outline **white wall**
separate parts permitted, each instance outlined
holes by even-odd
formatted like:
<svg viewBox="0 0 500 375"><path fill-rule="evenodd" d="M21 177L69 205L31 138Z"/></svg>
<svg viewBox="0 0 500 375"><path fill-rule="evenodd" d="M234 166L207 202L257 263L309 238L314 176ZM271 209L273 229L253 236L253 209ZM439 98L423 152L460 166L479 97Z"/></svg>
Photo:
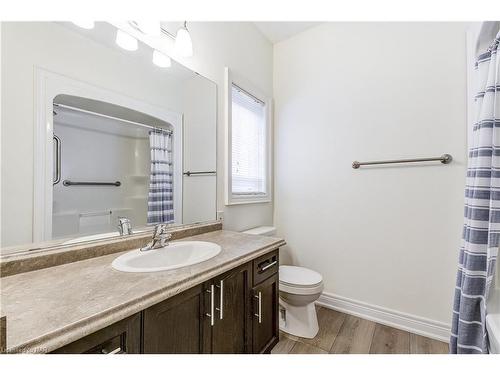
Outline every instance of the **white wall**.
<svg viewBox="0 0 500 375"><path fill-rule="evenodd" d="M275 144L275 223L288 244L282 255L283 262L309 267L324 274L325 292L447 324L451 317L451 307L462 224L466 157L466 80L465 23L331 23L320 25L274 46ZM438 164L351 169L352 161L437 156L446 152L454 155L453 163L445 166Z"/></svg>
<svg viewBox="0 0 500 375"><path fill-rule="evenodd" d="M242 230L261 225L270 225L273 221L273 204L269 203L229 206L224 206L224 104L223 99L224 67L228 66L231 70L257 87L265 94L272 98L273 82L273 46L257 29L251 22L190 22L188 26L193 40L194 56L190 58L180 59L179 61L194 70L216 82L218 86L218 151L217 168L218 172L217 185L217 205L219 211L224 211L224 228L231 230Z"/></svg>

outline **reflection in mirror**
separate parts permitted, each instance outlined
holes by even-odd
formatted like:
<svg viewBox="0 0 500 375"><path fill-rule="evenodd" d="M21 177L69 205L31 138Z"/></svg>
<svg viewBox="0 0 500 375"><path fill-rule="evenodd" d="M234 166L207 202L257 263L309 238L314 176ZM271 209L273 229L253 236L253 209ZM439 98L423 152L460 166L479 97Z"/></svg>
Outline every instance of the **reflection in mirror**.
<svg viewBox="0 0 500 375"><path fill-rule="evenodd" d="M216 84L174 62L170 67L160 68L151 62L153 50L140 42L136 52L125 51L115 44L116 28L108 23L98 22L94 30L85 30L68 23L36 22L3 22L2 27L2 202L2 255L26 249L96 240L146 231L158 223L181 225L215 220L216 213Z"/></svg>
<svg viewBox="0 0 500 375"><path fill-rule="evenodd" d="M169 223L182 223L182 212L174 212L173 165L183 161L173 159L172 148L173 126L166 122L126 108L98 101L64 95L59 95L54 99L53 124L55 144L52 223L52 239L115 231L120 218L126 218L137 227L144 227L148 224ZM181 200L180 189L174 189L180 192L175 200Z"/></svg>

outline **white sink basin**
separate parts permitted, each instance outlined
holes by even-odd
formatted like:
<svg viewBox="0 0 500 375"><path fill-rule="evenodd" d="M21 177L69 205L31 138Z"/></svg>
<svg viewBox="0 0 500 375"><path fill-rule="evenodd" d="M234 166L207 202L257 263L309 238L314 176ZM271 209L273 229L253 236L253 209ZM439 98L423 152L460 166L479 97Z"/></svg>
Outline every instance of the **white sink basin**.
<svg viewBox="0 0 500 375"><path fill-rule="evenodd" d="M221 251L221 247L215 243L200 241L181 241L168 243L169 245L159 249L154 249L146 251L133 250L116 258L112 263L112 267L117 270L127 272L155 272L175 269L188 266L208 260L218 255Z"/></svg>

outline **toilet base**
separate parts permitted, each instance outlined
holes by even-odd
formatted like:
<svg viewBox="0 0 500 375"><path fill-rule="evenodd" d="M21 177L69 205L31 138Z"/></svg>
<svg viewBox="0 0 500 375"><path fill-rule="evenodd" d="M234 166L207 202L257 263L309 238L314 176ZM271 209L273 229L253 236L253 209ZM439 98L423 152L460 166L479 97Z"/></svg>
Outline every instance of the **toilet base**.
<svg viewBox="0 0 500 375"><path fill-rule="evenodd" d="M304 306L298 306L292 305L286 302L280 297L280 315L279 328L284 332L296 336L306 338L313 338L318 334L319 329L315 305L314 302L308 304Z"/></svg>

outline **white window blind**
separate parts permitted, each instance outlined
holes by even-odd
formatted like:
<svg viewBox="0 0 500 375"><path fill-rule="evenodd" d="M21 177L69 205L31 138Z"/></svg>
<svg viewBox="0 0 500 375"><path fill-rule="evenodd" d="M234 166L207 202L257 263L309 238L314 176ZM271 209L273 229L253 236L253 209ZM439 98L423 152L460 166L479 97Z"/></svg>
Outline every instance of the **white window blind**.
<svg viewBox="0 0 500 375"><path fill-rule="evenodd" d="M266 112L265 103L246 92L234 84L232 84L232 195L263 195L267 194L266 187Z"/></svg>

